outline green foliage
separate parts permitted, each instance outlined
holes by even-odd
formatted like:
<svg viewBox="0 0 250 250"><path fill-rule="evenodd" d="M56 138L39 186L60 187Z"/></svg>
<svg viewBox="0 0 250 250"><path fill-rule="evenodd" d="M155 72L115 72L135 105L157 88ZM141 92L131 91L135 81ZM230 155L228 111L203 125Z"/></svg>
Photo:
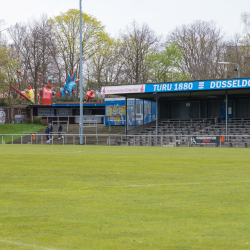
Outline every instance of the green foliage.
<svg viewBox="0 0 250 250"><path fill-rule="evenodd" d="M31 119L29 118L25 118L25 122L26 124L30 124L31 123Z"/></svg>
<svg viewBox="0 0 250 250"><path fill-rule="evenodd" d="M148 71L148 75L152 81L161 82L181 81L189 80L190 76L184 73L179 70L179 67L183 60L183 51L178 47L178 43L177 42L173 42L166 46L164 51L160 53L153 53L146 58L146 63L149 69ZM172 73L173 75L173 80L172 77Z"/></svg>
<svg viewBox="0 0 250 250"><path fill-rule="evenodd" d="M107 85L109 80L110 81L112 82L112 78L110 73L108 79L107 74L107 67L109 67L110 68L116 55L119 48L119 43L113 39L106 37L107 38L101 42L103 43L98 43L97 45L97 49L95 53L90 59L87 65L88 69L87 71L87 75L85 75L86 86L84 89L85 92L92 89L96 91L100 91L103 84ZM118 61L115 62L118 63Z"/></svg>
<svg viewBox="0 0 250 250"><path fill-rule="evenodd" d="M73 95L71 96L59 97L54 100L57 102L79 102L79 98L75 95Z"/></svg>
<svg viewBox="0 0 250 250"><path fill-rule="evenodd" d="M44 126L48 125L47 119L42 119L41 125L45 125Z"/></svg>
<svg viewBox="0 0 250 250"><path fill-rule="evenodd" d="M64 65L66 72L73 72L79 63L80 53L79 55L80 47L80 29L79 31L80 23L79 10L75 9L71 9L66 12L62 13L58 16L53 17L55 18L50 18L49 21L52 26L53 33L56 39L57 47L58 50L61 55ZM82 41L83 61L87 60L95 54L100 46L104 41L109 40L109 35L105 32L104 27L101 22L94 17L93 16L82 13Z"/></svg>
<svg viewBox="0 0 250 250"><path fill-rule="evenodd" d="M6 65L8 62L7 53L7 49L6 47L2 47L2 49L0 46L0 93L3 92L7 91L8 85L7 87L6 80L7 76L5 70L4 70L6 66Z"/></svg>
<svg viewBox="0 0 250 250"><path fill-rule="evenodd" d="M8 104L27 104L27 101L25 100L20 100L19 98L7 97L5 99L5 103Z"/></svg>
<svg viewBox="0 0 250 250"><path fill-rule="evenodd" d="M15 83L16 79L17 79L16 74L17 71L19 66L18 65L16 53L14 52L12 48L1 47L0 45L0 93L3 92L7 92L9 88L9 83Z"/></svg>
<svg viewBox="0 0 250 250"><path fill-rule="evenodd" d="M42 122L42 118L40 117L35 117L33 120L33 124L40 124L41 126Z"/></svg>
<svg viewBox="0 0 250 250"><path fill-rule="evenodd" d="M6 100L6 98L0 98L0 106L6 106L7 105Z"/></svg>
<svg viewBox="0 0 250 250"><path fill-rule="evenodd" d="M208 250L249 249L249 182L248 177L250 173L249 166L250 160L249 149L229 148L180 148L146 147L78 146L25 145L0 145L1 158L0 179L1 187L0 212L0 220L2 224L0 245L0 249L29 249L33 248L60 249L117 249L121 250L134 249L143 250L148 249L167 250L183 249ZM25 244L18 247L11 242L20 242Z"/></svg>

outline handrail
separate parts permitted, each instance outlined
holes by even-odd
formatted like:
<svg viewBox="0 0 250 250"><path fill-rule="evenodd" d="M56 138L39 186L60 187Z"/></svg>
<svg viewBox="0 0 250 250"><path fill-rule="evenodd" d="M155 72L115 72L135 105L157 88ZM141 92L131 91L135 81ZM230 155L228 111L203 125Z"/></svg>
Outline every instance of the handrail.
<svg viewBox="0 0 250 250"><path fill-rule="evenodd" d="M198 134L189 134L187 135L122 135L123 137L136 136L155 136L159 137L176 136L182 136L186 137L195 136L225 136L225 134L214 134L210 135ZM65 132L60 132L62 133L66 133L67 135L82 136L80 135L87 136L96 136L96 134L73 134ZM121 134L98 134L98 136L121 136ZM250 137L250 134L243 134L245 135L240 134L237 134L233 135L227 135L228 137L233 136L246 136ZM21 135L23 134L0 134L0 136L7 136L12 135L14 136ZM39 135L47 135L44 133L40 133L42 134L36 134ZM58 132L53 132L53 134L58 134Z"/></svg>
<svg viewBox="0 0 250 250"><path fill-rule="evenodd" d="M153 134L142 135L144 134L136 135L106 134L98 134L97 138L96 134L69 134L63 131L64 135L60 143L58 144L68 144L68 140L75 145L76 143L76 138L82 136L85 138L85 145L87 145L87 138L91 137L96 137L95 141L91 140L92 141L88 143L92 145L98 145L100 141L104 145L134 145L134 146L138 144L142 146L167 146L171 144L171 146L185 146L189 147L198 145L192 143L193 137L200 139L202 138L206 140L209 139L214 140L212 139L216 138L216 144L205 144L205 146L212 146L210 145L219 146L227 146L231 147L235 146L237 147L241 146L246 147L250 147L250 135L240 135L242 134L235 135L215 134L205 135L201 134L185 135L151 135ZM23 139L28 137L28 142L26 138L25 143L32 144L35 138L37 144L43 144L45 141L44 137L47 135L44 133L39 134L37 133L33 139L33 134L25 134L27 135L19 134L0 134L2 138L2 144L4 144L4 140L3 140L5 136L12 136L12 141L9 143L13 144L14 140L13 139L14 136L21 136L21 144L23 144ZM53 138L48 142L53 145L58 140ZM107 144L104 143L103 138L107 139ZM53 136L58 133L53 132ZM78 140L76 144L79 144ZM219 145L217 144L219 140Z"/></svg>

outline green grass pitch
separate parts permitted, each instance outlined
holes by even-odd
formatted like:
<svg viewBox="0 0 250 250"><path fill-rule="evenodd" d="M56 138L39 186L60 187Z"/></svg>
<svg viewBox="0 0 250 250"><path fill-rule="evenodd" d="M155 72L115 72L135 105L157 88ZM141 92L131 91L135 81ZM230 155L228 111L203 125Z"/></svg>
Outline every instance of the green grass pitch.
<svg viewBox="0 0 250 250"><path fill-rule="evenodd" d="M220 148L189 148L86 146L17 145L0 145L0 249L28 250L33 249L54 250L89 249L183 249L250 249L250 149Z"/></svg>

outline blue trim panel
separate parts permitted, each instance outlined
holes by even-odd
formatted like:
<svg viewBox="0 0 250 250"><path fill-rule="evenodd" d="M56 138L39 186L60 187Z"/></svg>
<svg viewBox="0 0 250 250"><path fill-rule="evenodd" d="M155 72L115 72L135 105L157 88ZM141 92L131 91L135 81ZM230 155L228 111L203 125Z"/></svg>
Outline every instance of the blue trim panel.
<svg viewBox="0 0 250 250"><path fill-rule="evenodd" d="M145 93L162 92L166 92L187 91L193 91L210 90L237 89L241 89L250 88L250 78L247 78L243 79L231 79L223 80L201 81L185 82L171 83L166 83L150 84L146 84L145 87Z"/></svg>
<svg viewBox="0 0 250 250"><path fill-rule="evenodd" d="M80 107L80 104L53 104L54 107ZM83 104L83 106L92 107L105 107L105 104Z"/></svg>

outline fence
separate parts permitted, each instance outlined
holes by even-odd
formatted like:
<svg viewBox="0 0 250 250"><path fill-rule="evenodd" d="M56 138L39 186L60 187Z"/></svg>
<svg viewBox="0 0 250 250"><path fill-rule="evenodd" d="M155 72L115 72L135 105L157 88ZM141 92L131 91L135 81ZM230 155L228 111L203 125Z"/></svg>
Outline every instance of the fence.
<svg viewBox="0 0 250 250"><path fill-rule="evenodd" d="M137 135L102 134L83 134L83 145L105 145L112 146L110 145L129 146L156 146L189 147L242 147L246 148L250 147L250 135L235 135L231 136L219 135L214 135L210 136L204 135ZM52 139L48 142L46 138L46 134L34 134L36 133L25 135L27 134L1 134L0 139L2 144L39 144L62 145L80 145L80 134L68 134L64 132L61 140L58 139L57 133L53 133Z"/></svg>

